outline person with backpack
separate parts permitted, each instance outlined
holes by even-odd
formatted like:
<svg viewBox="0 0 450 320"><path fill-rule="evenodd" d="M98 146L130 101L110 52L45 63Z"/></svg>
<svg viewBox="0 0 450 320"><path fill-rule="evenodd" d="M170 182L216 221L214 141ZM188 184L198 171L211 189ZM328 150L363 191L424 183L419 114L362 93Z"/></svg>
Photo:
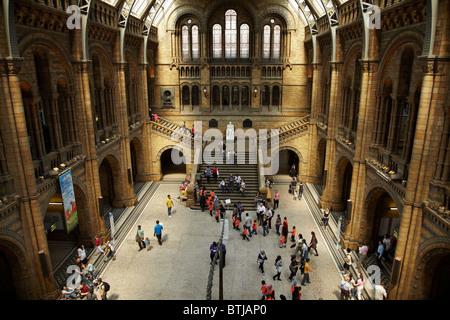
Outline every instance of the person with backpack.
<svg viewBox="0 0 450 320"><path fill-rule="evenodd" d="M97 282L97 286L100 293L101 299L102 300L107 300L107 293L108 293L110 289L110 285L108 283L103 281L102 278L98 278Z"/></svg>

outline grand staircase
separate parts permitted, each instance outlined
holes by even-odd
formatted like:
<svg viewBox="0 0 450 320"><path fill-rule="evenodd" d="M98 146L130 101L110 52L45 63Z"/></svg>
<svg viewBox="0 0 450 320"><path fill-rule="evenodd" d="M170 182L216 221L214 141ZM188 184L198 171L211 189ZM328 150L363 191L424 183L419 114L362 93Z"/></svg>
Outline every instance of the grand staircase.
<svg viewBox="0 0 450 320"><path fill-rule="evenodd" d="M219 199L223 201L230 199L231 203L226 207L231 210L236 202L236 204L240 201L244 208L248 209L253 208L256 194L259 190L259 179L257 159L256 154L247 151L245 154L245 163L241 164L228 164L225 158L222 164L213 164L209 165L203 161L203 163L198 166L197 172L202 173L202 181L198 184L202 187L204 186L208 192L214 190ZM245 197L238 191L236 191L236 183L234 191L230 192L225 189L223 194L220 186L219 185L223 177L228 187L228 178L231 174L235 177L238 175L245 180ZM219 170L219 176L216 181L211 177L209 184L204 174L205 170L209 166L211 170L215 167ZM200 205L198 201L190 208L200 210Z"/></svg>

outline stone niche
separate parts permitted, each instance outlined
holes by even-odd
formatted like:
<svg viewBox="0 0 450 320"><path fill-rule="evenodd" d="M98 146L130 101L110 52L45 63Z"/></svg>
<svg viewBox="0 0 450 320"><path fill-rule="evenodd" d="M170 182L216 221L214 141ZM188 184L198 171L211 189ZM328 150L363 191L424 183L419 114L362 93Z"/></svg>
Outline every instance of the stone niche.
<svg viewBox="0 0 450 320"><path fill-rule="evenodd" d="M174 88L161 88L160 91L161 104L162 108L175 108L174 103L175 96L175 92Z"/></svg>

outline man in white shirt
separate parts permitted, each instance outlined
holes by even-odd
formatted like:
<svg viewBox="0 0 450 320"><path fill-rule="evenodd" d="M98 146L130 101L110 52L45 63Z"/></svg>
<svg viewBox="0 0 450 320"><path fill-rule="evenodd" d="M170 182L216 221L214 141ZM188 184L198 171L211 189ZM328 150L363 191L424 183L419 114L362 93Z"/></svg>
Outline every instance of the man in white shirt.
<svg viewBox="0 0 450 320"><path fill-rule="evenodd" d="M381 282L381 284L379 284L375 285L374 290L375 288L375 300L382 300L387 299L387 293L385 289L385 282Z"/></svg>
<svg viewBox="0 0 450 320"><path fill-rule="evenodd" d="M265 213L268 220L268 228L271 229L271 220L273 216L273 213L271 209L267 209Z"/></svg>
<svg viewBox="0 0 450 320"><path fill-rule="evenodd" d="M262 203L258 203L256 211L257 211L257 219L259 223L259 225L261 225L263 217L264 214L266 209L265 210L265 206Z"/></svg>

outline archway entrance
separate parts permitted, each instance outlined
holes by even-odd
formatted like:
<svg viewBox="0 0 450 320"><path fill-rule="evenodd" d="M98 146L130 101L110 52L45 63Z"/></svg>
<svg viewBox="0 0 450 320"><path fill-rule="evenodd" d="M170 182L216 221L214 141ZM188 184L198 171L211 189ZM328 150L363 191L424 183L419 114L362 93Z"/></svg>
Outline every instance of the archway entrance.
<svg viewBox="0 0 450 320"><path fill-rule="evenodd" d="M425 273L424 285L428 292L428 296L423 298L426 299L441 300L446 301L450 300L450 294L448 290L450 283L450 275L448 271L450 268L450 254L447 250L447 254L438 254L433 256L427 264L426 268L423 270L428 270ZM429 288L426 287L429 282Z"/></svg>
<svg viewBox="0 0 450 320"><path fill-rule="evenodd" d="M388 264L391 264L393 260L397 241L399 233L401 219L399 209L397 205L389 193L380 188L371 192L369 200L367 202L366 213L366 228L362 229L361 239L368 243L373 252L376 252L380 240L382 243L385 238L389 239L390 244L386 246L383 256L383 261Z"/></svg>
<svg viewBox="0 0 450 320"><path fill-rule="evenodd" d="M162 152L160 159L161 167L161 173L164 177L164 175L177 174L181 174L185 175L186 173L186 165L184 159L183 153L179 150L179 157L183 159L183 162L180 164L175 164L172 158L172 153L173 147Z"/></svg>
<svg viewBox="0 0 450 320"><path fill-rule="evenodd" d="M326 141L325 139L321 139L318 145L318 160L316 164L317 165L317 169L316 174L319 180L323 186L324 188L326 185L325 165L326 153Z"/></svg>
<svg viewBox="0 0 450 320"><path fill-rule="evenodd" d="M283 175L289 175L292 177L296 177L299 173L299 158L297 154L297 153L292 150L286 149L282 150L280 150L279 155L279 167L278 174Z"/></svg>
<svg viewBox="0 0 450 320"><path fill-rule="evenodd" d="M115 194L114 180L112 168L108 160L104 159L101 164L99 168L99 176L100 180L101 192L103 200L103 213L107 212L109 207L113 207L114 196Z"/></svg>

